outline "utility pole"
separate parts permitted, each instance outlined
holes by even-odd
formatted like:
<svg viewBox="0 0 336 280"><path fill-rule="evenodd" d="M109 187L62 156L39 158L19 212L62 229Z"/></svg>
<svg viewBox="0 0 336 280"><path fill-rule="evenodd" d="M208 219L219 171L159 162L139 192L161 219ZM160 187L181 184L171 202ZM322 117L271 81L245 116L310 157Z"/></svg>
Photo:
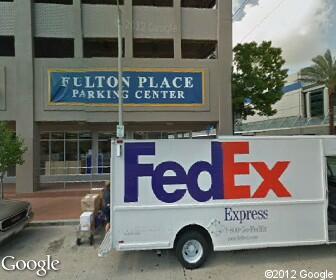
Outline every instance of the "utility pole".
<svg viewBox="0 0 336 280"><path fill-rule="evenodd" d="M117 14L118 36L118 98L119 102L118 111L118 117L117 134L117 138L122 139L124 138L125 130L124 132L123 117L123 95L122 74L122 63L123 47L122 32L122 28L121 9L119 4L119 0L117 0Z"/></svg>

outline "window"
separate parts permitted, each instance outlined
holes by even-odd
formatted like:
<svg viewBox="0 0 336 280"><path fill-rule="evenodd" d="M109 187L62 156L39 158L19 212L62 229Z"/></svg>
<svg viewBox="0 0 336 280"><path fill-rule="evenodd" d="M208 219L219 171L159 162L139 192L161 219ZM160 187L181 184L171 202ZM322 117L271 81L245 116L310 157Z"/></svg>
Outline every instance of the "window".
<svg viewBox="0 0 336 280"><path fill-rule="evenodd" d="M0 36L0 56L15 56L15 43L14 36Z"/></svg>
<svg viewBox="0 0 336 280"><path fill-rule="evenodd" d="M79 170L78 153L78 143L77 139L67 138L65 140L65 162L66 174L79 174Z"/></svg>
<svg viewBox="0 0 336 280"><path fill-rule="evenodd" d="M108 4L117 5L117 0L82 0L82 3L85 4ZM122 5L124 4L124 1L123 0L119 0L119 4Z"/></svg>
<svg viewBox="0 0 336 280"><path fill-rule="evenodd" d="M118 39L116 38L84 38L83 45L84 53L84 57L88 58L93 57L118 57ZM125 42L123 38L123 55L124 57L125 49Z"/></svg>
<svg viewBox="0 0 336 280"><path fill-rule="evenodd" d="M133 44L134 57L139 58L174 58L174 40L172 39L134 39Z"/></svg>
<svg viewBox="0 0 336 280"><path fill-rule="evenodd" d="M0 2L13 2L15 0L0 0Z"/></svg>
<svg viewBox="0 0 336 280"><path fill-rule="evenodd" d="M71 5L73 4L73 0L34 0L35 3L41 3L56 4L60 4Z"/></svg>
<svg viewBox="0 0 336 280"><path fill-rule="evenodd" d="M98 138L98 173L101 174L106 174L110 173L110 167L111 147L111 139L116 137L116 135L115 134L105 133L99 133Z"/></svg>
<svg viewBox="0 0 336 280"><path fill-rule="evenodd" d="M35 45L34 43L35 51L35 57L40 58L70 58L74 57L74 39L66 38L46 38L39 37L35 38Z"/></svg>
<svg viewBox="0 0 336 280"><path fill-rule="evenodd" d="M13 167L9 167L6 174L7 177L15 177L16 175L16 166L11 166Z"/></svg>
<svg viewBox="0 0 336 280"><path fill-rule="evenodd" d="M324 110L323 91L320 91L316 92L311 92L310 95L311 103L310 101L311 111L311 117L316 117L323 116L324 114Z"/></svg>
<svg viewBox="0 0 336 280"><path fill-rule="evenodd" d="M197 8L216 8L216 0L181 0L181 5L182 7Z"/></svg>
<svg viewBox="0 0 336 280"><path fill-rule="evenodd" d="M44 139L44 141L42 141L42 137L41 136L40 149L40 175L50 175L50 141L47 140L49 139Z"/></svg>
<svg viewBox="0 0 336 280"><path fill-rule="evenodd" d="M81 169L80 172L82 174L92 174L93 172L92 167L93 169L93 162L92 145L92 141L90 140L80 140L79 143L79 161Z"/></svg>
<svg viewBox="0 0 336 280"><path fill-rule="evenodd" d="M92 138L89 132L44 132L40 134L40 175L69 175L88 174L92 174Z"/></svg>
<svg viewBox="0 0 336 280"><path fill-rule="evenodd" d="M216 59L217 57L217 41L205 40L182 40L182 58L191 59Z"/></svg>
<svg viewBox="0 0 336 280"><path fill-rule="evenodd" d="M66 174L64 158L65 146L64 140L54 140L56 141L51 141L51 147L50 161L49 163L51 171L51 175L64 175Z"/></svg>
<svg viewBox="0 0 336 280"><path fill-rule="evenodd" d="M139 131L134 133L134 139L138 140L157 139L190 139L192 135L192 133L191 131L187 132L157 132L155 131L151 132Z"/></svg>
<svg viewBox="0 0 336 280"><path fill-rule="evenodd" d="M133 0L133 5L136 6L150 6L167 7L173 7L173 0Z"/></svg>

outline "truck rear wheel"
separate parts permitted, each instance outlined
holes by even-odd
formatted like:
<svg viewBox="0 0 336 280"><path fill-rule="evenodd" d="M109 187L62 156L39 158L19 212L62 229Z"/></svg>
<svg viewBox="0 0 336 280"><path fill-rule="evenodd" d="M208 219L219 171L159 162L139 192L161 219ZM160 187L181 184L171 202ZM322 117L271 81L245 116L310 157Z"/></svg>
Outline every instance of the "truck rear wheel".
<svg viewBox="0 0 336 280"><path fill-rule="evenodd" d="M191 230L182 234L177 241L175 249L177 257L180 262L185 268L190 269L195 269L201 266L205 261L209 254L209 245L205 237L199 232L195 230Z"/></svg>

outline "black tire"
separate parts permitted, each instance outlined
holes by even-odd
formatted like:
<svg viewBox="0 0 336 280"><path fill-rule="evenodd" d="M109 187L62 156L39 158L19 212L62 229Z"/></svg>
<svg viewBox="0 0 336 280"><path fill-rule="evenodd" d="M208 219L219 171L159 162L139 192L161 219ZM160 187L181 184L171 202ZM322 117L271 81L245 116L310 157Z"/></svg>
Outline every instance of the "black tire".
<svg viewBox="0 0 336 280"><path fill-rule="evenodd" d="M81 244L81 239L79 238L77 238L76 241L77 246L80 246Z"/></svg>
<svg viewBox="0 0 336 280"><path fill-rule="evenodd" d="M182 234L178 239L176 243L175 250L178 259L181 264L187 269L194 269L198 268L203 265L207 258L210 252L210 246L207 241L203 234L195 230L191 230ZM195 243L196 240L201 247L202 248L202 252L199 250L195 250L195 251L197 255L199 254L200 255L193 260L191 260L187 253L184 249L184 247L188 242ZM187 259L189 258L190 260Z"/></svg>

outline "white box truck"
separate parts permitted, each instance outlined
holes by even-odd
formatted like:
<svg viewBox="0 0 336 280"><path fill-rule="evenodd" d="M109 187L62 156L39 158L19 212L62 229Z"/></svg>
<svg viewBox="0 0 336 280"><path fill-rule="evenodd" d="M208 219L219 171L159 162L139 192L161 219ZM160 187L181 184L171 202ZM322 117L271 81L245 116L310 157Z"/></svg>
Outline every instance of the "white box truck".
<svg viewBox="0 0 336 280"><path fill-rule="evenodd" d="M101 254L112 248L120 251L127 250L175 249L179 261L187 268L193 269L202 265L211 251L232 250L272 247L325 244L333 243L336 239L336 171L336 137L294 136L296 137L221 137L211 140L152 140L142 141L128 140L121 143L112 142L111 175L111 229L101 247Z"/></svg>

